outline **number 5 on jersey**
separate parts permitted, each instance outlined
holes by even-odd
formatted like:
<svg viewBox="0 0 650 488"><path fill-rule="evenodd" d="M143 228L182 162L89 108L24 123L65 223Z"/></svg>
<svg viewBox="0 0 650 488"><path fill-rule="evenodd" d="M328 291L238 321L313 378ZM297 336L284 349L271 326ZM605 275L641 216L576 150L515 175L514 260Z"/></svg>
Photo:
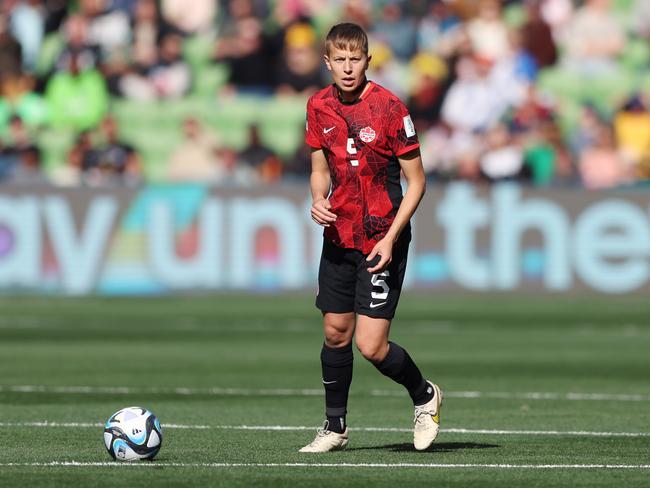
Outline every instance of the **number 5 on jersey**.
<svg viewBox="0 0 650 488"><path fill-rule="evenodd" d="M348 138L347 141L347 150L348 154L352 156L357 154L357 150L354 144L354 139L352 138ZM355 166L355 167L359 165L359 163L358 159L350 159L350 162L351 166Z"/></svg>

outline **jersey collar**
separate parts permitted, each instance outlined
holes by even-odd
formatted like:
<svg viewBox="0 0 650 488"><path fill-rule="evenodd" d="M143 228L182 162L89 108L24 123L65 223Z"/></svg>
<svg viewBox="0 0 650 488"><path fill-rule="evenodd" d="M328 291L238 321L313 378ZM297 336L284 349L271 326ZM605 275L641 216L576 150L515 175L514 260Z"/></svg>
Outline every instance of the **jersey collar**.
<svg viewBox="0 0 650 488"><path fill-rule="evenodd" d="M368 94L371 90L372 82L366 78L364 84L360 88L360 92L358 96L354 100L350 101L345 101L341 98L340 93L336 84L332 84L337 98L340 103L344 105L353 105L365 99Z"/></svg>

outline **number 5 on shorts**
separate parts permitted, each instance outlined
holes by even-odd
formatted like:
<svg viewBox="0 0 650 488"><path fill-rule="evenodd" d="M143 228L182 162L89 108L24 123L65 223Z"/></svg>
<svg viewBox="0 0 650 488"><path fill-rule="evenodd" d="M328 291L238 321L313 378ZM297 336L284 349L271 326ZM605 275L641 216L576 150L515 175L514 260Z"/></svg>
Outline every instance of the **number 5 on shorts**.
<svg viewBox="0 0 650 488"><path fill-rule="evenodd" d="M382 289L381 293L373 291L371 292L371 296L373 300L386 300L390 289L386 282L384 278L388 278L390 275L388 269L380 273L372 275L371 280L373 287L378 287Z"/></svg>

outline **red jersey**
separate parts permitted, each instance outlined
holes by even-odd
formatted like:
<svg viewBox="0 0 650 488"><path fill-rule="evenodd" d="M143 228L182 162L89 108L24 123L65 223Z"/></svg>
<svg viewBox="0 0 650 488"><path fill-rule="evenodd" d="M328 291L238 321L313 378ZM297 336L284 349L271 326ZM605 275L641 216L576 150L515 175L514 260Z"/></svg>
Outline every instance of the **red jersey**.
<svg viewBox="0 0 650 488"><path fill-rule="evenodd" d="M336 86L331 85L312 96L307 103L307 120L306 143L313 148L322 149L328 162L332 184L329 200L332 206L330 211L337 215L337 221L324 229L324 237L339 247L358 249L367 255L376 243L384 237L392 224L402 199L398 157L418 147L419 143L411 118L404 104L388 90L372 82L368 82L369 86L355 102L347 103L340 100ZM402 233L411 234L408 225Z"/></svg>

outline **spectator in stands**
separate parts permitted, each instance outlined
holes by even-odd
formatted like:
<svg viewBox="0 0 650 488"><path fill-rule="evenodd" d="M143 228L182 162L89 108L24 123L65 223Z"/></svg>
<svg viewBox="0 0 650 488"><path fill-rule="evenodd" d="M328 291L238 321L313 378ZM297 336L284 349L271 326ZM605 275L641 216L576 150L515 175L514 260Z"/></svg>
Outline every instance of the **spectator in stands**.
<svg viewBox="0 0 650 488"><path fill-rule="evenodd" d="M442 0L449 4L452 11L462 19L469 19L477 16L481 0Z"/></svg>
<svg viewBox="0 0 650 488"><path fill-rule="evenodd" d="M19 116L21 121L32 127L42 125L47 116L47 110L41 96L35 92L35 79L29 72L24 70L23 65L27 69L32 69L33 59L28 61L32 47L28 38L31 28L30 19L32 11L30 5L13 1L0 3L0 134L9 125L13 115Z"/></svg>
<svg viewBox="0 0 650 488"><path fill-rule="evenodd" d="M528 133L536 130L548 121L553 119L555 107L546 100L544 98L534 85L530 85L527 90L525 97L520 104L515 107L509 112L508 117L511 132L520 133Z"/></svg>
<svg viewBox="0 0 650 488"><path fill-rule="evenodd" d="M69 2L66 0L45 0L44 16L45 20L44 29L46 34L53 33L59 31L68 14L69 6Z"/></svg>
<svg viewBox="0 0 650 488"><path fill-rule="evenodd" d="M299 179L304 180L308 179L311 173L311 148L305 144L300 144L294 154L290 156L284 165L283 173L285 179ZM302 127L300 132L301 136L304 134Z"/></svg>
<svg viewBox="0 0 650 488"><path fill-rule="evenodd" d="M155 0L139 0L136 5L134 15L132 26L132 59L136 64L145 65L149 65L154 63L157 56L157 43L162 34L167 31L165 24L160 22L158 8Z"/></svg>
<svg viewBox="0 0 650 488"><path fill-rule="evenodd" d="M224 176L225 170L221 155L221 143L212 133L206 130L198 119L190 116L185 118L182 122L182 131L184 139L174 151L168 164L167 177L169 181L180 182L199 182L211 184L219 183Z"/></svg>
<svg viewBox="0 0 650 488"><path fill-rule="evenodd" d="M540 0L540 12L544 21L550 26L555 40L557 41L565 37L568 27L574 14L574 0Z"/></svg>
<svg viewBox="0 0 650 488"><path fill-rule="evenodd" d="M601 128L603 121L596 107L592 105L583 105L581 109L577 125L572 131L569 137L569 145L575 159L579 159L580 155L587 149L595 144L598 137L601 132Z"/></svg>
<svg viewBox="0 0 650 488"><path fill-rule="evenodd" d="M521 28L522 46L535 60L538 67L543 68L549 66L554 65L557 59L557 49L551 28L542 16L540 0L526 0L525 4L526 6L527 20Z"/></svg>
<svg viewBox="0 0 650 488"><path fill-rule="evenodd" d="M479 6L478 15L467 23L467 30L473 51L480 57L490 60L494 62L506 56L509 50L508 31L501 14L501 6L499 0L480 0Z"/></svg>
<svg viewBox="0 0 650 488"><path fill-rule="evenodd" d="M251 186L259 184L259 176L255 169L243 163L240 159L237 151L231 148L224 147L219 152L219 156L223 169L221 174L217 183L224 186Z"/></svg>
<svg viewBox="0 0 650 488"><path fill-rule="evenodd" d="M524 167L526 174L534 185L542 186L554 183L570 184L574 182L574 173L571 156L564 143L560 129L555 120L555 107L549 104L532 85L529 89L527 96L523 103L513 109L509 115L508 120L510 131L520 139L524 152Z"/></svg>
<svg viewBox="0 0 650 488"><path fill-rule="evenodd" d="M250 166L256 170L260 181L264 183L271 183L279 181L282 176L283 166L281 159L277 156L273 150L264 145L261 139L258 126L253 123L249 128L249 132L248 143L244 150L239 153L239 159L243 165Z"/></svg>
<svg viewBox="0 0 650 488"><path fill-rule="evenodd" d="M49 180L42 170L41 163L41 152L36 146L32 145L21 152L18 159L18 163L14 170L9 182L12 184L37 185L48 184Z"/></svg>
<svg viewBox="0 0 650 488"><path fill-rule="evenodd" d="M275 0L272 15L273 22L283 29L295 23L299 23L303 22L307 19L315 19L318 17L327 17L339 14L336 10L339 6L327 0Z"/></svg>
<svg viewBox="0 0 650 488"><path fill-rule="evenodd" d="M41 95L35 92L35 78L27 73L23 73L15 77L9 76L4 78L0 76L0 128L8 123L12 114L19 116L29 127L39 127L43 125L47 119L47 106Z"/></svg>
<svg viewBox="0 0 650 488"><path fill-rule="evenodd" d="M68 52L67 70L56 72L49 81L46 90L46 99L49 105L51 125L58 128L63 127L69 127L79 130L92 128L96 126L106 113L108 106L108 94L105 82L100 72L91 67L85 67L81 65L83 53Z"/></svg>
<svg viewBox="0 0 650 488"><path fill-rule="evenodd" d="M15 156L8 151L4 145L4 142L0 138L0 184L9 180L10 179L16 165L16 160Z"/></svg>
<svg viewBox="0 0 650 488"><path fill-rule="evenodd" d="M448 91L443 103L441 115L443 120L454 130L469 132L484 130L496 122L503 114L508 105L496 92L490 76L493 65L492 61L486 58L464 56L457 64L457 78Z"/></svg>
<svg viewBox="0 0 650 488"><path fill-rule="evenodd" d="M33 71L35 67L43 39L44 31L44 19L41 0L26 0L22 1L10 0L5 0L6 8L10 8L10 21L12 33L20 44L22 49L22 61L24 69L28 71Z"/></svg>
<svg viewBox="0 0 650 488"><path fill-rule="evenodd" d="M633 30L638 36L647 41L650 42L650 2L647 0L636 0L632 14L632 24Z"/></svg>
<svg viewBox="0 0 650 488"><path fill-rule="evenodd" d="M22 49L20 44L13 35L10 30L8 13L0 8L0 84L8 79L20 76L22 73Z"/></svg>
<svg viewBox="0 0 650 488"><path fill-rule="evenodd" d="M193 0L189 2L186 0L161 0L161 7L162 15L166 22L173 26L181 32L187 35L208 32L213 26L213 22L217 13L219 2L212 0Z"/></svg>
<svg viewBox="0 0 650 488"><path fill-rule="evenodd" d="M370 33L372 38L384 42L390 46L391 50L396 57L402 61L407 61L412 57L416 50L417 44L417 37L416 24L412 18L404 14L402 4L396 1L388 1L381 7L379 19L374 24Z"/></svg>
<svg viewBox="0 0 650 488"><path fill-rule="evenodd" d="M298 23L289 27L286 32L284 54L277 70L277 94L294 95L310 96L323 86L320 69L321 63L319 53L316 48L316 35L312 27L305 23Z"/></svg>
<svg viewBox="0 0 650 488"><path fill-rule="evenodd" d="M227 7L221 11L218 20L217 30L220 38L232 39L237 33L237 21L250 17L254 17L262 19L264 16L259 10L259 3L252 0L223 0Z"/></svg>
<svg viewBox="0 0 650 488"><path fill-rule="evenodd" d="M427 14L420 19L417 31L417 43L419 51L425 51L434 52L446 58L451 56L456 50L462 35L463 25L459 17L451 10L450 3L442 0L434 0L430 4Z"/></svg>
<svg viewBox="0 0 650 488"><path fill-rule="evenodd" d="M130 20L132 19L135 13L136 7L140 0L110 0L106 5L106 10L110 12L116 11L120 11L126 13ZM47 1L53 1L49 0Z"/></svg>
<svg viewBox="0 0 650 488"><path fill-rule="evenodd" d="M121 10L116 9L108 10L109 2L106 0L79 0L79 14L84 17L87 23L87 43L99 48L102 62L109 58L115 56L117 51L125 52L131 39L131 34L130 19L127 13Z"/></svg>
<svg viewBox="0 0 650 488"><path fill-rule="evenodd" d="M505 124L498 123L486 132L486 149L480 157L480 166L482 174L490 181L494 181L512 180L520 178L522 174L523 164L523 153L521 147L509 132Z"/></svg>
<svg viewBox="0 0 650 488"><path fill-rule="evenodd" d="M161 38L159 52L158 61L151 71L149 77L152 81L159 98L178 98L188 93L191 85L191 74L189 66L182 56L182 50L183 40L180 35L173 33L168 33Z"/></svg>
<svg viewBox="0 0 650 488"><path fill-rule="evenodd" d="M39 184L46 183L47 180L41 169L41 153L39 149L32 139L23 121L18 117L13 117L10 123L10 143L5 145L2 149L2 155L0 157L5 163L0 162L0 173L4 174L6 181L15 184Z"/></svg>
<svg viewBox="0 0 650 488"><path fill-rule="evenodd" d="M235 19L235 31L233 35L218 39L214 50L213 61L218 62L223 62L228 65L230 73L226 93L239 93L255 95L269 95L274 92L276 85L274 74L278 56L282 49L282 41L264 34L261 20L253 16Z"/></svg>
<svg viewBox="0 0 650 488"><path fill-rule="evenodd" d="M129 58L112 58L105 68L110 88L113 93L135 99L153 99L154 95L143 78L147 71L156 64L158 57L158 41L165 34L173 30L161 20L156 0L138 0L133 9L133 18L131 27L132 37Z"/></svg>
<svg viewBox="0 0 650 488"><path fill-rule="evenodd" d="M586 148L581 152L579 162L579 169L582 182L585 187L589 189L599 189L615 187L630 181L632 175L630 168L626 163L616 144L613 130L609 125L600 123L594 145Z"/></svg>
<svg viewBox="0 0 650 488"><path fill-rule="evenodd" d="M645 169L644 163L650 160L650 113L643 99L639 94L636 94L628 100L615 115L613 121L617 140L622 154L638 175L647 178L648 174L643 174Z"/></svg>
<svg viewBox="0 0 650 488"><path fill-rule="evenodd" d="M162 37L156 58L149 64L140 64L132 71L124 75L119 82L119 88L121 93L128 98L145 101L151 101L159 99L174 99L179 98L188 93L191 86L191 71L189 65L182 57L182 38L178 33L169 32ZM152 60L142 60L146 63Z"/></svg>
<svg viewBox="0 0 650 488"><path fill-rule="evenodd" d="M81 167L84 183L93 186L104 186L121 185L134 186L142 183L142 165L140 157L134 147L119 138L119 128L115 118L109 115L102 120L97 136L98 142L91 147L86 153L82 155Z"/></svg>
<svg viewBox="0 0 650 488"><path fill-rule="evenodd" d="M10 143L7 147L14 153L18 154L34 146L29 132L23 121L20 117L14 116L10 119L9 130L9 137Z"/></svg>
<svg viewBox="0 0 650 488"><path fill-rule="evenodd" d="M624 31L616 17L611 15L610 8L611 4L610 0L586 0L583 6L577 10L568 27L565 45L566 52L564 60L566 67L580 74L591 75L614 73L617 69L616 58L623 50L626 40Z"/></svg>
<svg viewBox="0 0 650 488"><path fill-rule="evenodd" d="M508 47L501 57L494 62L488 77L496 104L502 113L510 107L519 105L525 101L529 88L536 78L538 69L535 60L521 45L521 37L518 31L513 30L508 32ZM480 56L477 60L485 62Z"/></svg>
<svg viewBox="0 0 650 488"><path fill-rule="evenodd" d="M560 127L555 119L550 119L544 123L540 129L543 141L552 149L553 157L552 182L541 178L535 180L536 174L533 172L533 183L542 184L551 183L558 186L576 186L579 182L579 178L576 167L570 151L567 146L564 136Z"/></svg>
<svg viewBox="0 0 650 488"><path fill-rule="evenodd" d="M345 21L354 23L362 27L367 32L372 32L373 28L372 19L373 21L372 0L343 0L340 18L345 20Z"/></svg>
<svg viewBox="0 0 650 488"><path fill-rule="evenodd" d="M422 150L424 168L428 178L446 181L457 178L470 181L478 181L482 179L479 164L479 157L483 148L479 137L473 133L464 131L455 131L444 122L440 122L421 133L420 139Z"/></svg>
<svg viewBox="0 0 650 488"><path fill-rule="evenodd" d="M607 80L582 94L581 73L605 73L618 68L621 53L626 64L631 55L639 63L621 79L630 83L611 83L627 97L632 86L644 87L644 40L650 39L650 0L628 0L631 49L625 51L626 34L613 11L613 0L428 0L422 2L351 0L278 0L272 3L260 0L77 0L0 0L0 134L8 133L11 117L18 116L30 132L50 121L54 129L94 130L105 114L108 103L105 85L116 95L141 100L179 99L190 94L191 72L182 55L183 36L210 33L214 23L218 34L213 53L215 62L227 64L230 73L224 93L305 96L322 83L318 67L319 49L316 27L331 23L333 15L354 21L376 34L369 77L403 96L419 130L427 173L437 178L482 181L481 164L503 148L494 142L505 134L489 129L508 113L509 146L514 138L523 150L523 165L536 185L570 183L576 179L578 162L592 149L600 158L605 152L601 124L613 124L620 154L640 177L650 177L650 157L646 141L650 119L644 97L619 110L617 93L608 98ZM208 177L208 181L237 183L277 179L280 174L301 174L300 154L281 165L275 154L271 164L247 165L240 154L208 143L212 149L198 152L220 169ZM107 129L81 135L69 157L77 162L67 168L93 167ZM607 117L598 115L592 107L586 107L575 125L571 102L548 106L556 93L559 100L592 98ZM245 158L255 159L267 149L261 143L257 129L251 130L252 145ZM200 128L188 129L186 153L205 131ZM16 161L5 141L3 162ZM549 68L542 85L537 84L537 70ZM62 52L57 53L56 31L61 31L63 43ZM524 20L516 33L505 27L518 20ZM562 66L557 66L558 46L563 50ZM192 65L201 77L201 62ZM566 63L574 73L561 70ZM42 43L43 33L53 35ZM524 12L525 19L510 15ZM200 57L193 48L193 60ZM71 176L66 181L82 181Z"/></svg>
<svg viewBox="0 0 650 488"><path fill-rule="evenodd" d="M59 55L55 65L56 71L63 71L68 70L71 56L75 56L80 69L87 69L96 68L101 63L101 52L99 46L91 42L89 35L89 23L87 18L80 14L73 14L67 19L63 25L65 44L63 51Z"/></svg>
<svg viewBox="0 0 650 488"><path fill-rule="evenodd" d="M82 184L82 167L90 167L93 156L92 151L91 131L85 130L79 133L73 145L67 153L67 157L66 164L56 167L51 174L51 179L54 184L67 187L74 187Z"/></svg>
<svg viewBox="0 0 650 488"><path fill-rule="evenodd" d="M448 75L447 66L440 58L428 53L418 53L411 61L410 66L414 85L407 103L410 114L418 131L422 131L436 123L439 119L444 87L443 85Z"/></svg>
<svg viewBox="0 0 650 488"><path fill-rule="evenodd" d="M376 83L390 90L401 99L405 99L408 95L409 88L409 78L408 67L402 62L395 58L390 47L385 41L373 41L369 53L371 60L367 73L367 77Z"/></svg>

